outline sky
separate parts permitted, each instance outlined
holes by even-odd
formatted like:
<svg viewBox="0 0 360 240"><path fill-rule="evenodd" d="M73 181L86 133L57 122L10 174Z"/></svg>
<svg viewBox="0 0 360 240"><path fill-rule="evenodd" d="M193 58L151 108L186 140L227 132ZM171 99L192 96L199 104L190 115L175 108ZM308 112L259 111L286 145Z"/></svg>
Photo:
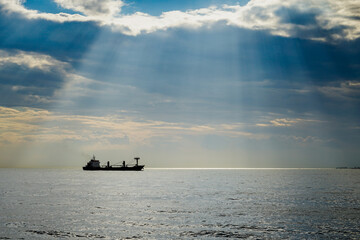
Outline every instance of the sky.
<svg viewBox="0 0 360 240"><path fill-rule="evenodd" d="M346 166L360 166L360 2L356 0L287 0L137 0L0 0L0 167L81 167L95 154L99 161L117 163L139 156L146 167L163 168L320 168Z"/></svg>

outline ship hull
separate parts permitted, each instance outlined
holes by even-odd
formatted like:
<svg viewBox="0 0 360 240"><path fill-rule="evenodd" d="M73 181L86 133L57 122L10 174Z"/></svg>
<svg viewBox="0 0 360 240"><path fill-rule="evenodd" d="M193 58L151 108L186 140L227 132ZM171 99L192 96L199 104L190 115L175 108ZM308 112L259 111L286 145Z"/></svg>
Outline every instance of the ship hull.
<svg viewBox="0 0 360 240"><path fill-rule="evenodd" d="M83 170L92 171L142 171L144 167L144 165L137 165L139 166L125 167L111 167L113 166L107 167L101 167L97 168L91 167L83 167Z"/></svg>

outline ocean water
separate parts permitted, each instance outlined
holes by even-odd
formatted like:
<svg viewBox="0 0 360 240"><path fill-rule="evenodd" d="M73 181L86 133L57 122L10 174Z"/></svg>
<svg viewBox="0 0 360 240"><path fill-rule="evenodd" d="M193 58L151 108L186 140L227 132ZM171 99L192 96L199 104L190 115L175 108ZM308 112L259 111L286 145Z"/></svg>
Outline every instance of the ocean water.
<svg viewBox="0 0 360 240"><path fill-rule="evenodd" d="M172 170L146 169L142 172L89 172L80 170L36 169L0 169L0 239L190 239L348 239L360 239L360 170L329 170L274 169L254 170L250 169L226 170Z"/></svg>

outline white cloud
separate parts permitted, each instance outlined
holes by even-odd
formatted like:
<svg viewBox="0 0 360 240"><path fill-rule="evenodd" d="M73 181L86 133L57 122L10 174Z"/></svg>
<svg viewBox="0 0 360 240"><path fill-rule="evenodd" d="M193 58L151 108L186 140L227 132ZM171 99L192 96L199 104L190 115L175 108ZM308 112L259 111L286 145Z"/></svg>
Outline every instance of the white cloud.
<svg viewBox="0 0 360 240"><path fill-rule="evenodd" d="M291 126L299 122L301 120L299 119L291 119L281 118L283 119L279 119L271 120L270 123L274 126Z"/></svg>
<svg viewBox="0 0 360 240"><path fill-rule="evenodd" d="M41 13L37 11L24 8L20 1L0 0L3 10L8 13L18 13L30 19L43 19L60 22L71 21L94 21L103 26L109 26L115 31L134 36L145 33L149 33L161 30L180 27L187 28L197 28L206 26L210 26L215 23L223 22L227 25L248 29L259 30L263 30L275 35L287 37L301 37L319 41L327 41L327 38L352 40L360 37L360 26L359 22L360 12L360 2L357 0L345 0L341 1L333 0L321 0L315 1L307 0L303 1L291 0L286 1L278 0L251 0L245 6L235 5L231 6L225 5L221 7L212 7L186 11L174 11L164 12L159 16L153 16L146 13L139 12L129 15L120 15L121 7L125 4L121 1L109 0L104 1L68 0L55 0L59 5L82 13L84 15L78 14L71 14L61 13L57 14L45 13ZM278 12L282 9L290 9L302 14L314 14L314 23L303 24L294 22L283 18L292 16L281 16ZM328 30L328 36L320 34Z"/></svg>
<svg viewBox="0 0 360 240"><path fill-rule="evenodd" d="M316 123L321 122L321 121L313 119L295 118L278 118L270 120L266 123L260 123L256 124L256 126L261 127L272 127L270 126L277 127L295 127L293 126L309 123Z"/></svg>
<svg viewBox="0 0 360 240"><path fill-rule="evenodd" d="M120 12L123 5L125 4L121 1L117 0L100 0L102 1L94 0L53 0L57 3L62 7L67 9L71 9L75 11L81 12L87 16L94 16L109 17L109 18L117 16Z"/></svg>
<svg viewBox="0 0 360 240"><path fill-rule="evenodd" d="M31 69L39 69L43 71L49 71L53 68L59 68L63 69L67 67L69 65L68 64L57 60L48 55L40 54L39 53L19 51L11 52L0 50L0 67L4 65L11 64L15 64L20 66L24 66Z"/></svg>
<svg viewBox="0 0 360 240"><path fill-rule="evenodd" d="M31 20L36 19L42 19L50 21L63 23L64 22L74 22L72 21L83 22L94 21L97 19L86 16L79 14L73 14L63 13L63 12L55 14L51 13L45 13L34 10L28 9L23 6L24 1L16 0L0 0L0 4L3 14L8 14L6 15L15 14L20 14L21 16Z"/></svg>

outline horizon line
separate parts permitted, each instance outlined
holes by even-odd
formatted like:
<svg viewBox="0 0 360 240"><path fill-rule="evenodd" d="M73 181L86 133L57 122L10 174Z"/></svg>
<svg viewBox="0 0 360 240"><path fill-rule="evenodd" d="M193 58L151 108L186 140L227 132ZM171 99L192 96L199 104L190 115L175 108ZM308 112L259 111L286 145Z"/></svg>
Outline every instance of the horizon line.
<svg viewBox="0 0 360 240"><path fill-rule="evenodd" d="M148 167L150 168L146 168L146 170L286 170L297 169L301 170L302 168L303 170L310 169L308 170L315 169L336 169L339 167L242 167L226 168L216 167L212 168L190 167L173 167L175 168L169 167ZM68 170L75 169L81 169L81 167L54 167L46 166L42 167L36 166L38 167L0 167L0 169L70 169ZM351 167L347 167L349 168L343 168L346 169L351 169ZM341 167L340 169L337 170L341 170Z"/></svg>

